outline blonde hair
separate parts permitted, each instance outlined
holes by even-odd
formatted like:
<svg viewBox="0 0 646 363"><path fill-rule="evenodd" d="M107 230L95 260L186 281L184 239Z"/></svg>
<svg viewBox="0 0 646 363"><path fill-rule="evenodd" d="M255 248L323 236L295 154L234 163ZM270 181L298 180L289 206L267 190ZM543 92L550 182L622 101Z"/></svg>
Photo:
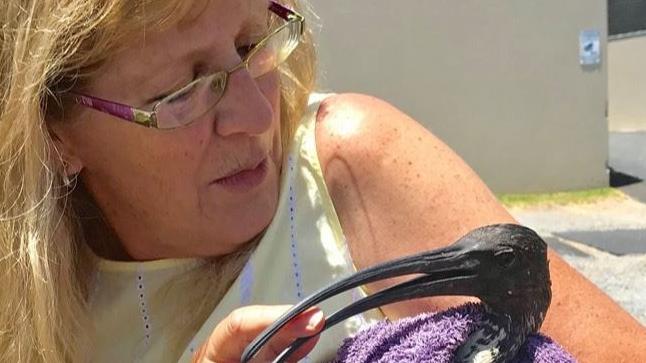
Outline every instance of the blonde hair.
<svg viewBox="0 0 646 363"><path fill-rule="evenodd" d="M0 362L75 362L88 360L91 347L91 325L87 310L87 301L92 269L81 227L75 215L80 212L69 203L69 190L63 186L64 165L54 146L45 121L53 102L59 102L54 96L59 87L80 84L134 34L170 26L182 18L194 2L178 0L73 0L61 1L39 0L4 0L0 8L0 184L0 316ZM284 141L290 139L296 124L305 110L308 96L314 86L315 78L314 52L311 38L309 34L282 68L281 106ZM199 299L204 302L187 326L183 339L206 317L239 271L240 263L254 246L251 242L246 249L234 255L207 263L191 276L197 276L209 271L202 283L209 287ZM285 0L288 4L298 8L297 0Z"/></svg>

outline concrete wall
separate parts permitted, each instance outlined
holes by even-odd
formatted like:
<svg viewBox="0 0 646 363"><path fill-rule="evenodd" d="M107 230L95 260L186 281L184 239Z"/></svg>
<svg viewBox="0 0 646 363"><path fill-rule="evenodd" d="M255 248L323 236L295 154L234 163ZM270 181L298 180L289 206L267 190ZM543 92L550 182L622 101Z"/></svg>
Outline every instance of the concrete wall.
<svg viewBox="0 0 646 363"><path fill-rule="evenodd" d="M605 186L609 183L605 168L608 153L608 136L606 116L606 0L548 0L534 1L500 0L481 1L475 0L310 0L320 18L317 38L320 46L321 82L324 89L340 92L349 91L369 93L388 100L424 124L456 150L496 192L529 192L567 190ZM603 62L597 68L585 69L579 65L578 46L579 31L591 28L601 30Z"/></svg>
<svg viewBox="0 0 646 363"><path fill-rule="evenodd" d="M646 129L646 36L611 41L608 46L608 73L609 121L611 130L620 131L642 130Z"/></svg>

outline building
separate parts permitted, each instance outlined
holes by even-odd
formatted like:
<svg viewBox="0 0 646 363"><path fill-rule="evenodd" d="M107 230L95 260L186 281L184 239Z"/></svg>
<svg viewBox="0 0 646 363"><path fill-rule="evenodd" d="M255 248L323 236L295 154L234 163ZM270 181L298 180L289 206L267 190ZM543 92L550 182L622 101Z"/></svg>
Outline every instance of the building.
<svg viewBox="0 0 646 363"><path fill-rule="evenodd" d="M339 92L351 91L372 94L387 100L414 117L446 142L464 158L495 192L548 192L608 186L607 57L607 4L605 0L550 0L536 1L498 0L407 0L397 1L375 0L311 0L320 21L314 25L319 46L321 65L320 84L324 89ZM598 62L582 66L582 50L584 46L597 47Z"/></svg>
<svg viewBox="0 0 646 363"><path fill-rule="evenodd" d="M623 131L640 130L646 129L646 0L608 0L609 24L608 64L609 70L609 121L611 130Z"/></svg>

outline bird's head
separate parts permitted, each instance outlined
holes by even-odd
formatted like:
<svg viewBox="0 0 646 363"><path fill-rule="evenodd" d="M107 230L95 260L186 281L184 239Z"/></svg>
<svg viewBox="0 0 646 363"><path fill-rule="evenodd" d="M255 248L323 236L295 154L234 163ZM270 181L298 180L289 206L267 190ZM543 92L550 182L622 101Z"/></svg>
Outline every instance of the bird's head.
<svg viewBox="0 0 646 363"><path fill-rule="evenodd" d="M466 235L454 244L458 251L450 258L453 268L447 266L442 277L449 285L456 283L453 287L454 293L476 296L481 299L487 313L481 325L461 346L455 357L455 362L505 362L513 358L528 334L535 333L540 329L551 300L551 284L549 274L546 243L531 229L514 224L502 224L479 228Z"/></svg>
<svg viewBox="0 0 646 363"><path fill-rule="evenodd" d="M455 286L456 293L460 290L466 295L478 296L490 312L512 315L526 320L528 332L536 332L540 328L551 300L551 284L549 274L546 243L531 229L516 224L500 224L479 228L466 235L451 246L457 247L457 251L442 264L446 264L440 273L445 280L456 278L459 282Z"/></svg>

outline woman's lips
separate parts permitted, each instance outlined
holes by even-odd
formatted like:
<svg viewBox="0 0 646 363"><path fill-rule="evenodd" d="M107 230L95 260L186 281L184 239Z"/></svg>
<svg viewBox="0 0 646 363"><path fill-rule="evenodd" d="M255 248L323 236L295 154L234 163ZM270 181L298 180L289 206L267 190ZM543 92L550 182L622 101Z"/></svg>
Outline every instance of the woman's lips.
<svg viewBox="0 0 646 363"><path fill-rule="evenodd" d="M245 191L254 188L263 182L267 174L268 165L267 158L265 158L254 167L238 171L228 176L221 178L215 180L212 184L218 185L232 190Z"/></svg>

